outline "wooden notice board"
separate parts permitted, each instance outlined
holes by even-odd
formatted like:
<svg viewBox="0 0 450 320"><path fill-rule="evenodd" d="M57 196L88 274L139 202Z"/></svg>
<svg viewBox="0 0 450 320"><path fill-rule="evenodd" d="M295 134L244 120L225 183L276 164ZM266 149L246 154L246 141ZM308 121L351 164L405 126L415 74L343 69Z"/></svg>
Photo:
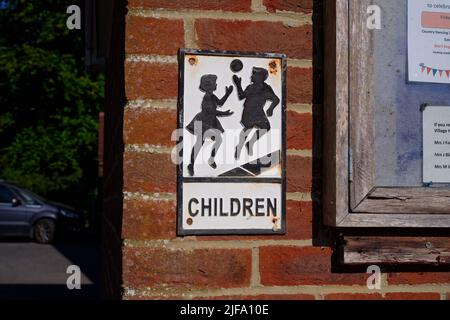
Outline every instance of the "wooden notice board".
<svg viewBox="0 0 450 320"><path fill-rule="evenodd" d="M450 165L445 160L450 154L450 121L444 110L450 110L450 71L445 63L440 63L438 57L446 54L450 62L450 36L446 36L450 30L445 23L448 10L433 1L424 2L424 9L419 6L411 8L411 0L337 0L326 3L325 32L325 91L324 132L326 156L325 161L324 205L325 225L346 228L416 228L438 229L450 227L450 179L446 178ZM373 7L380 9L381 23L379 28L368 28L368 18ZM424 56L408 51L416 42L423 43ZM430 17L437 14L443 17L441 22L430 23ZM418 82L410 75L418 75Z"/></svg>

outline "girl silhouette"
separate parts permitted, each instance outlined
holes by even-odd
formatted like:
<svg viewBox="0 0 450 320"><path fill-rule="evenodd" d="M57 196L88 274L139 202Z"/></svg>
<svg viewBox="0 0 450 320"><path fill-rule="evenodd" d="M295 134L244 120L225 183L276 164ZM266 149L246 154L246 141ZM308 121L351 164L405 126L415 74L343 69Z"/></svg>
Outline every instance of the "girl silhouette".
<svg viewBox="0 0 450 320"><path fill-rule="evenodd" d="M201 77L200 85L199 89L205 93L201 106L201 112L198 113L186 128L190 133L196 136L196 143L192 149L190 163L188 166L188 171L190 176L194 176L194 163L200 151L206 140L209 138L215 142L208 163L214 170L218 167L215 162L215 158L217 151L222 143L222 135L224 130L218 118L221 117L231 116L233 112L229 110L224 112L216 110L218 107L223 106L229 97L233 90L232 86L226 87L226 93L224 97L220 99L212 93L217 90L217 76L209 74Z"/></svg>
<svg viewBox="0 0 450 320"><path fill-rule="evenodd" d="M262 136L271 130L271 126L268 117L273 117L273 112L280 102L280 100L275 94L273 90L269 85L265 83L268 77L268 73L267 69L254 67L252 72L251 81L252 82L244 91L242 88L242 79L235 75L232 77L235 83L238 91L238 96L240 100L245 99L241 122L243 129L240 135L240 140L235 152L235 157L237 161L240 157L240 154L249 134L253 128L257 129L253 137L247 142L246 147L250 156L253 156L253 146ZM264 108L267 101L272 101L271 105L267 111L267 116Z"/></svg>

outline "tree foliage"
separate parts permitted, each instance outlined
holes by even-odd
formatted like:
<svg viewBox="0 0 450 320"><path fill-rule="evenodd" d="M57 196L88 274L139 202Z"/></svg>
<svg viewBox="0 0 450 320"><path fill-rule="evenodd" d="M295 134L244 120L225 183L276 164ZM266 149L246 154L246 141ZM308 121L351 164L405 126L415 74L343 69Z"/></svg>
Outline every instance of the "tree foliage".
<svg viewBox="0 0 450 320"><path fill-rule="evenodd" d="M66 26L67 15L66 8L78 1L50 0L10 0L8 6L0 12L0 27L2 31L0 38L0 178L17 183L44 195L66 194L72 203L79 203L79 198L85 199L94 193L96 172L98 120L98 114L102 106L104 81L102 75L91 75L85 71L83 58L84 52L82 37L83 30L68 30Z"/></svg>

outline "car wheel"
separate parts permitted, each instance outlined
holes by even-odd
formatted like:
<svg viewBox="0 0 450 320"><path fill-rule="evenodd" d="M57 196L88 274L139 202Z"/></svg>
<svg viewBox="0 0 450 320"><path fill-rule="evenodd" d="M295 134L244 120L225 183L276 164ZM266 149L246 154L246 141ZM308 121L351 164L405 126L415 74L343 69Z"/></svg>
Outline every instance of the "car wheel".
<svg viewBox="0 0 450 320"><path fill-rule="evenodd" d="M48 244L53 242L55 231L55 223L53 220L47 219L42 219L35 223L33 231L34 231L34 237L37 242L43 244Z"/></svg>

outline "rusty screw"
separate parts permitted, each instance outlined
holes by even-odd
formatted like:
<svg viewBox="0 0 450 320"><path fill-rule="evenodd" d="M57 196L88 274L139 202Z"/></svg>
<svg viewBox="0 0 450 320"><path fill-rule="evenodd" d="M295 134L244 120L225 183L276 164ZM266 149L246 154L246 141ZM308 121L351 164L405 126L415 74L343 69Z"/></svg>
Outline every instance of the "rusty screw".
<svg viewBox="0 0 450 320"><path fill-rule="evenodd" d="M192 66L196 64L196 59L195 58L191 58L188 60L190 65Z"/></svg>
<svg viewBox="0 0 450 320"><path fill-rule="evenodd" d="M273 230L274 232L278 231L278 225L277 227L278 218L274 217L276 218L273 218L272 223L273 221Z"/></svg>

